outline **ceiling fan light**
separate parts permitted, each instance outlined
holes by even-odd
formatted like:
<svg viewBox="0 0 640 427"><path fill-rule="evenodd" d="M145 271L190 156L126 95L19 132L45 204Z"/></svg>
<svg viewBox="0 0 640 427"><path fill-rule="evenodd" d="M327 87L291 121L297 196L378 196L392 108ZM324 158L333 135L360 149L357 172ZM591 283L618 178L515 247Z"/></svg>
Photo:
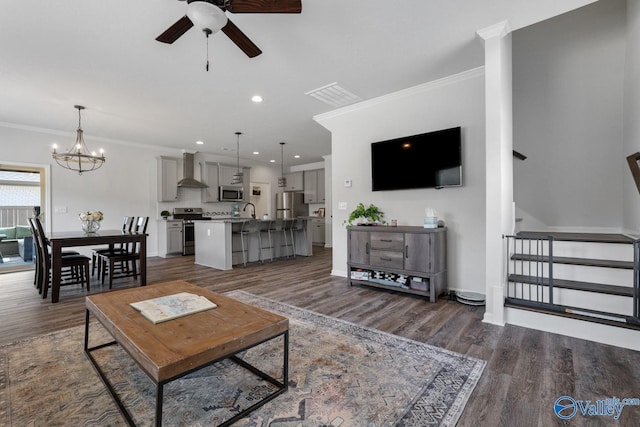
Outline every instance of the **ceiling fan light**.
<svg viewBox="0 0 640 427"><path fill-rule="evenodd" d="M215 33L225 26L228 21L226 14L218 7L212 4L202 1L196 1L188 4L186 14L196 27L203 31L210 31L211 33Z"/></svg>

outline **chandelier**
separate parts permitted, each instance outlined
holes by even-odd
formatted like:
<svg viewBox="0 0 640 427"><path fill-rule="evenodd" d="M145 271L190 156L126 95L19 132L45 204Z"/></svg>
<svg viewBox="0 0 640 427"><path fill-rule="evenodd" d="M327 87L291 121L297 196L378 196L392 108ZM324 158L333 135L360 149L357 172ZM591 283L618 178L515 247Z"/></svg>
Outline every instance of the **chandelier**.
<svg viewBox="0 0 640 427"><path fill-rule="evenodd" d="M240 132L235 132L235 133L237 137L237 147L236 151L237 155L237 170L235 174L233 175L232 179L231 184L242 184L243 182L243 174L240 170L239 157L239 138L242 133Z"/></svg>
<svg viewBox="0 0 640 427"><path fill-rule="evenodd" d="M90 171L100 168L106 160L104 156L104 152L101 148L99 156L95 152L89 152L83 138L83 131L81 127L81 111L86 107L79 105L75 105L74 108L78 109L79 122L77 131L76 140L73 146L67 151L62 153L58 153L56 144L53 145L53 151L52 156L60 166L70 170L77 171L81 176L83 172Z"/></svg>
<svg viewBox="0 0 640 427"><path fill-rule="evenodd" d="M286 187L287 183L286 181L286 177L284 175L284 165L283 152L283 148L285 144L285 142L280 142L281 150L281 175L278 179L278 187Z"/></svg>

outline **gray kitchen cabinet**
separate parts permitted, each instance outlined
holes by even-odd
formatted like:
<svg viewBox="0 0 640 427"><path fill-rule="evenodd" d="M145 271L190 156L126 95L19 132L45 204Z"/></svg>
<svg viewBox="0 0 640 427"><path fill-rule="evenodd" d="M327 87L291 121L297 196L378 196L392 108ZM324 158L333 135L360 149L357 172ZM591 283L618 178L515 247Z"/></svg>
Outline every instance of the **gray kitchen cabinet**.
<svg viewBox="0 0 640 427"><path fill-rule="evenodd" d="M311 223L312 245L319 245L324 246L325 242L325 222L324 218L312 218Z"/></svg>
<svg viewBox="0 0 640 427"><path fill-rule="evenodd" d="M325 173L324 169L317 171L317 197L318 203L325 203Z"/></svg>
<svg viewBox="0 0 640 427"><path fill-rule="evenodd" d="M183 239L182 232L183 234L182 220L163 220L159 222L158 235L159 256L164 257L175 255L181 255L183 251Z"/></svg>
<svg viewBox="0 0 640 427"><path fill-rule="evenodd" d="M251 180L250 169L249 167L244 167L242 168L243 174L243 201L248 203L251 199L251 188L250 184Z"/></svg>
<svg viewBox="0 0 640 427"><path fill-rule="evenodd" d="M237 184L232 184L234 173L235 175L238 169L234 166L230 166L219 164L219 185L224 186L237 186Z"/></svg>
<svg viewBox="0 0 640 427"><path fill-rule="evenodd" d="M446 290L446 228L433 229L407 226L399 227L378 226L374 227L354 226L348 229L348 265L350 285L358 284L394 290L428 297L434 303L438 295Z"/></svg>
<svg viewBox="0 0 640 427"><path fill-rule="evenodd" d="M218 202L219 198L218 187L219 189L219 176L218 163L210 162L201 163L201 176L202 182L209 186L201 189L201 200L206 203L213 202Z"/></svg>
<svg viewBox="0 0 640 427"><path fill-rule="evenodd" d="M283 176L286 178L287 184L284 188L284 191L304 191L304 179L303 172L292 172Z"/></svg>
<svg viewBox="0 0 640 427"><path fill-rule="evenodd" d="M158 158L158 177L157 181L158 189L158 201L163 202L176 201L178 198L178 189L177 185L178 181L178 169L179 159L170 157L162 156Z"/></svg>
<svg viewBox="0 0 640 427"><path fill-rule="evenodd" d="M304 184L304 203L308 204L315 203L325 203L325 197L324 170L311 170L309 171L304 171L304 176L303 180Z"/></svg>

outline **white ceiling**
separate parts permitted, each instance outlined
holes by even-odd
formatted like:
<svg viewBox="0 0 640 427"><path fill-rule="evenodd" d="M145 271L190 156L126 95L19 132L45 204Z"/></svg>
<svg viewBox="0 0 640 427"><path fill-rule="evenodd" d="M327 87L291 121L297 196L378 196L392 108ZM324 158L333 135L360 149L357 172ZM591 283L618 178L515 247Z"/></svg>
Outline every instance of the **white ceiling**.
<svg viewBox="0 0 640 427"><path fill-rule="evenodd" d="M483 65L484 53L476 31L507 19L514 30L592 2L594 0L401 0L302 0L302 14L227 14L230 18L264 53L250 60L222 33L215 34L209 41L211 69L205 72L206 52L205 36L194 27L172 45L156 42L154 38L185 14L186 2L171 0L31 0L1 0L0 5L0 126L50 130L65 149L71 143L78 119L73 104L85 105L82 120L86 143L93 149L102 142L149 144L225 155L235 150L235 131L244 132L240 140L241 157L266 161L280 158L280 141L286 141L286 156L301 154L300 160L286 159L288 165L316 162L330 152L330 134L311 118L334 108L304 94L314 89L335 82L365 100ZM265 101L254 105L249 98L259 93ZM206 144L196 147L195 140L203 140ZM250 154L255 150L262 152L258 157Z"/></svg>

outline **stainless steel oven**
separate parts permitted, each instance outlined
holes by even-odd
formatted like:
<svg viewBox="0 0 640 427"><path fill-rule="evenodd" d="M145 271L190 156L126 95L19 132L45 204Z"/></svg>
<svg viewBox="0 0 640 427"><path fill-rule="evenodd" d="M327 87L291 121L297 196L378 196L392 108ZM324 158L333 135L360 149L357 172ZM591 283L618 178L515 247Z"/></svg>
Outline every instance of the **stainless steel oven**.
<svg viewBox="0 0 640 427"><path fill-rule="evenodd" d="M192 220L183 220L183 234L182 232L183 240L183 255L195 255L195 229L194 224Z"/></svg>
<svg viewBox="0 0 640 427"><path fill-rule="evenodd" d="M173 218L182 220L183 233L182 231L183 247L183 255L195 255L195 249L196 239L195 236L195 226L194 221L201 220L210 220L212 217L204 217L202 208L174 208Z"/></svg>

